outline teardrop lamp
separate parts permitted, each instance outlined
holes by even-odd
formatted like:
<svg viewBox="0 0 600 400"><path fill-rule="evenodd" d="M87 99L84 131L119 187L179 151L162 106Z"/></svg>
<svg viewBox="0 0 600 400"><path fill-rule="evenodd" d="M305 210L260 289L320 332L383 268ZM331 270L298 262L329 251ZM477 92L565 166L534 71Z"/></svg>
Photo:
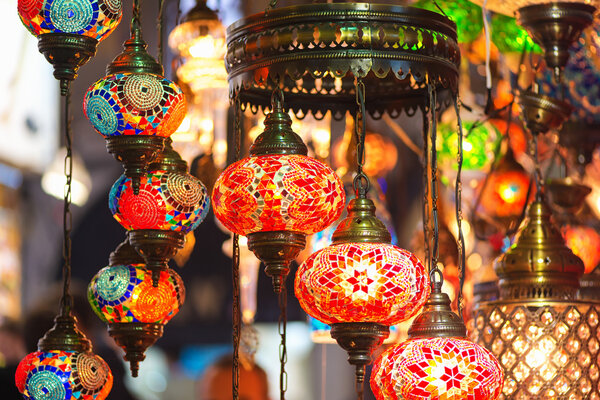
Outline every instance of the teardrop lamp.
<svg viewBox="0 0 600 400"><path fill-rule="evenodd" d="M109 200L109 207L114 217L129 233L129 241L145 260L147 269L151 271L153 283L157 285L163 272L168 270L168 262L184 244L185 235L196 228L205 218L209 210L210 202L206 189L200 180L187 173L187 164L172 147L169 138L164 150L150 166L148 172L140 177L138 194L135 194L133 180L123 175L116 181L111 190Z"/></svg>
<svg viewBox="0 0 600 400"><path fill-rule="evenodd" d="M345 204L345 194L341 181L334 171L324 163L307 156L307 149L301 138L291 129L291 118L283 109L282 99L276 95L272 98L272 111L265 119L265 131L259 135L250 149L250 156L230 165L216 181L212 196L215 215L228 230L248 238L248 246L266 266L265 271L272 279L275 292L279 293L285 279L289 273L289 264L306 245L306 235L321 231L339 218Z"/></svg>
<svg viewBox="0 0 600 400"><path fill-rule="evenodd" d="M78 68L85 64L96 52L96 48L99 42L107 37L118 25L122 16L122 5L120 0L19 0L17 6L20 19L25 26L34 36L38 37L38 46L39 50L53 66L55 78L61 81L61 94L66 95L68 81L74 80L77 76Z"/></svg>
<svg viewBox="0 0 600 400"><path fill-rule="evenodd" d="M485 348L469 340L466 336L466 328L462 319L451 310L449 296L441 291L443 278L433 282L433 290L421 313L414 321L408 332L409 339L388 349L375 361L371 377L371 387L377 400L401 399L410 400L459 400L466 399L489 400L498 399L503 385L503 372L496 358Z"/></svg>
<svg viewBox="0 0 600 400"><path fill-rule="evenodd" d="M375 215L375 207L371 199L360 197L350 201L348 208L348 217L341 222L333 235L332 245L313 253L298 269L295 282L295 293L303 309L311 316L331 326L331 335L349 355L349 363L356 366L356 378L358 383L364 382L365 366L371 362L371 355L389 334L389 327L409 319L419 311L428 297L430 286L427 272L419 259L411 253L391 244L391 236L383 223Z"/></svg>
<svg viewBox="0 0 600 400"><path fill-rule="evenodd" d="M108 324L108 333L125 352L124 359L129 361L132 376L137 376L140 362L145 359L144 351L163 335L163 327L173 316L177 314L185 299L185 290L182 280L174 270L161 271L158 284L154 286L151 272L146 268L144 260L135 250L126 238L110 256L109 265L98 272L92 279L88 287L88 300L92 308L102 321Z"/></svg>
<svg viewBox="0 0 600 400"><path fill-rule="evenodd" d="M124 165L125 175L133 180L134 194L138 192L140 179L146 172L148 166L163 148L167 137L175 132L185 117L186 107L184 95L180 87L172 81L165 78L163 68L146 50L147 46L143 39L139 23L132 22L131 36L124 44L124 51L115 58L107 68L107 75L89 87L85 95L83 105L85 115L98 133L105 137L108 151L120 162Z"/></svg>

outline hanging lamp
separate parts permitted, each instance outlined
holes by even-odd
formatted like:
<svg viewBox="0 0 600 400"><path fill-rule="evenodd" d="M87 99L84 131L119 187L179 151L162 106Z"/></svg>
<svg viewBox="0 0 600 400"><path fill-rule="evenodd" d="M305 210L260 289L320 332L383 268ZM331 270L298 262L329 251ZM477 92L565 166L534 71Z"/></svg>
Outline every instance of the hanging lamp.
<svg viewBox="0 0 600 400"><path fill-rule="evenodd" d="M147 46L141 36L139 0L133 0L133 16L131 24L131 36L124 44L124 51L116 57L107 68L108 75L91 85L85 95L83 105L85 114L98 133L104 136L107 142L107 149L119 162L123 163L126 176L132 179L134 193L138 193L140 178L145 174L149 164L163 148L167 137L174 133L184 119L186 108L184 95L178 85L164 77L163 67L145 50Z"/></svg>
<svg viewBox="0 0 600 400"><path fill-rule="evenodd" d="M78 68L85 64L95 54L98 43L107 37L118 25L122 16L122 7L120 1L108 0L19 0L17 6L20 19L25 26L34 36L38 37L38 49L54 67L54 77L60 81L61 94L66 95L68 83L77 77Z"/></svg>
<svg viewBox="0 0 600 400"><path fill-rule="evenodd" d="M108 333L125 352L124 359L130 363L132 376L137 376L140 362L144 360L146 349L162 336L164 325L177 314L185 299L185 288L179 275L172 269L161 271L157 287L153 285L152 272L146 268L144 259L137 253L126 238L110 256L109 266L102 269L93 277L88 287L88 300L92 308L102 321L108 324Z"/></svg>
<svg viewBox="0 0 600 400"><path fill-rule="evenodd" d="M272 279L274 290L279 293L289 270L289 264L305 246L306 235L321 231L340 217L345 201L345 194L339 177L325 164L306 155L307 149L301 139L291 128L291 119L283 109L282 98L276 92L273 96L272 111L265 119L265 131L258 136L250 150L250 156L231 165L218 177L213 190L213 207L217 218L228 230L248 238L248 246L266 266L265 271Z"/></svg>
<svg viewBox="0 0 600 400"><path fill-rule="evenodd" d="M209 210L209 198L205 187L198 179L187 173L187 163L172 149L169 138L164 150L149 167L147 172L139 178L139 189L136 195L133 180L123 175L115 182L110 192L109 207L114 217L129 233L129 241L146 261L146 268L152 272L153 284L157 285L162 272L168 270L168 262L184 244L185 235L195 229L205 218Z"/></svg>

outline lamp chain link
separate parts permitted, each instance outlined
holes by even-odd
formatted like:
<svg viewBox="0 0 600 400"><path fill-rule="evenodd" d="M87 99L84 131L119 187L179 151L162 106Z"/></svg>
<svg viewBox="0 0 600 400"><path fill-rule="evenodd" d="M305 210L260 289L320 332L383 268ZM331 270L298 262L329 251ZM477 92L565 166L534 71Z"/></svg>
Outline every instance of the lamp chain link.
<svg viewBox="0 0 600 400"><path fill-rule="evenodd" d="M158 38L157 43L158 63L163 65L164 50L163 48L164 26L164 6L165 0L158 0L157 28Z"/></svg>
<svg viewBox="0 0 600 400"><path fill-rule="evenodd" d="M437 273L441 278L442 274L438 266L439 252L439 235L438 212L437 174L438 176L437 163L437 152L436 148L437 132L437 117L436 112L437 96L434 84L429 83L428 88L430 104L429 104L431 115L431 130L430 134L431 152L431 192L433 231L431 258L431 263L430 276L432 277ZM434 280L432 278L432 286Z"/></svg>
<svg viewBox="0 0 600 400"><path fill-rule="evenodd" d="M288 384L288 375L285 369L287 358L286 332L287 326L287 289L284 281L284 283L278 297L279 301L280 312L278 324L278 330L281 338L281 342L279 348L280 370L280 400L284 400Z"/></svg>
<svg viewBox="0 0 600 400"><path fill-rule="evenodd" d="M62 251L64 260L63 267L63 290L60 309L61 315L68 315L72 309L73 303L72 297L70 293L71 273L71 238L70 236L72 228L71 198L72 188L72 172L73 168L72 149L72 134L70 110L71 94L70 82L67 82L67 90L64 96L64 120L65 136L66 154L64 162L64 173L66 180L64 191L63 222L63 247Z"/></svg>
<svg viewBox="0 0 600 400"><path fill-rule="evenodd" d="M460 100L458 96L454 97L453 96L455 112L457 117L458 139L457 166L458 164L455 186L455 207L457 226L458 270L459 272L459 289L457 297L458 315L463 318L464 299L463 294L463 289L465 278L465 267L466 263L465 258L465 245L464 234L462 228L462 222L463 218L462 209L462 183L461 179L463 162L463 129L460 114Z"/></svg>
<svg viewBox="0 0 600 400"><path fill-rule="evenodd" d="M423 191L422 207L423 225L424 251L424 255L425 265L428 271L431 271L430 248L430 219L429 196L429 151L428 147L429 127L429 122L428 115L424 109L422 114L423 118L423 125L422 129L423 139L423 175L422 179Z"/></svg>
<svg viewBox="0 0 600 400"><path fill-rule="evenodd" d="M363 171L365 159L365 147L366 125L365 87L364 83L361 78L357 78L355 86L356 94L356 103L358 107L355 122L355 132L357 140L357 173L353 181L353 188L357 198L365 198L370 186L370 182L367 176Z"/></svg>
<svg viewBox="0 0 600 400"><path fill-rule="evenodd" d="M536 196L539 199L542 195L542 174L539 160L538 139L539 134L533 134L533 139L531 143L532 148L530 149L532 157L534 161L535 174Z"/></svg>
<svg viewBox="0 0 600 400"><path fill-rule="evenodd" d="M239 270L240 258L239 235L234 233L233 237L232 262L233 299L232 306L233 353L232 366L232 396L233 400L239 400L239 352L241 333L240 274ZM237 94L233 100L234 112L234 139L235 161L240 160L241 136L242 132L241 119L242 110L241 109L241 102Z"/></svg>
<svg viewBox="0 0 600 400"><path fill-rule="evenodd" d="M131 37L136 37L137 35L141 35L141 19L140 4L140 0L133 0L132 17L130 30L131 28Z"/></svg>

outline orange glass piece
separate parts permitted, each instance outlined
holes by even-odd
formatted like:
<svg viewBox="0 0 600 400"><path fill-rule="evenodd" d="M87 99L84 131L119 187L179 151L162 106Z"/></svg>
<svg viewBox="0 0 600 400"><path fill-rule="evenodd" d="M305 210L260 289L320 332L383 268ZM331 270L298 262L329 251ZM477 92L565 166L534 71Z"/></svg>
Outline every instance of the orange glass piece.
<svg viewBox="0 0 600 400"><path fill-rule="evenodd" d="M567 245L584 263L585 269L585 273L591 273L600 263L600 235L596 230L591 227L582 225L566 225L561 231Z"/></svg>

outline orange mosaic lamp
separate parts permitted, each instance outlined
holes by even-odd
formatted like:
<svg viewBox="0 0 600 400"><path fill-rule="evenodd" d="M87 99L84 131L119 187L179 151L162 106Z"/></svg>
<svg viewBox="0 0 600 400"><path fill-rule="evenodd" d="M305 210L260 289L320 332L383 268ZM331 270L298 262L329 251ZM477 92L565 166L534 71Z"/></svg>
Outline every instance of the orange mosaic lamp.
<svg viewBox="0 0 600 400"><path fill-rule="evenodd" d="M271 113L265 118L265 131L258 136L250 150L250 156L230 165L218 178L213 188L212 202L215 215L228 230L248 238L248 246L266 266L265 271L272 279L275 292L280 292L283 283L289 272L289 264L306 245L306 235L321 231L339 218L345 204L345 194L341 180L332 169L322 162L307 156L307 148L300 138L291 128L291 118L283 109L282 100L274 94Z"/></svg>
<svg viewBox="0 0 600 400"><path fill-rule="evenodd" d="M295 283L295 293L302 307L310 316L332 326L331 335L349 354L349 362L356 367L357 383L363 383L365 366L370 363L372 352L389 336L389 327L411 318L418 312L426 300L430 290L429 279L425 267L415 255L391 244L391 235L384 225L375 215L375 207L372 201L361 196L352 200L348 206L348 216L340 223L333 236L333 244L313 254L298 268Z"/></svg>
<svg viewBox="0 0 600 400"><path fill-rule="evenodd" d="M409 330L409 339L388 349L375 361L371 377L371 388L377 400L399 399L414 400L455 400L464 399L493 400L498 399L501 393L504 378L502 368L492 353L483 347L467 339L465 326L461 318L451 310L449 297L441 289L443 279L434 282L431 296Z"/></svg>
<svg viewBox="0 0 600 400"><path fill-rule="evenodd" d="M109 324L108 331L118 345L125 350L124 359L129 361L133 377L137 375L140 361L144 361L146 349L162 336L164 325L177 314L185 299L185 288L179 275L174 270L161 271L157 287L153 285L152 274L146 267L143 259L135 250L126 238L110 256L110 265L102 269L94 276L88 287L88 300L92 308L102 321Z"/></svg>
<svg viewBox="0 0 600 400"><path fill-rule="evenodd" d="M114 217L129 233L131 243L145 260L147 269L151 271L153 282L157 285L162 271L168 271L168 262L184 244L185 235L195 229L205 218L209 210L210 203L206 188L199 179L187 173L187 164L172 147L168 138L165 149L149 167L149 169L139 180L140 184L136 195L133 180L123 175L116 181L111 190L109 200L109 207Z"/></svg>

